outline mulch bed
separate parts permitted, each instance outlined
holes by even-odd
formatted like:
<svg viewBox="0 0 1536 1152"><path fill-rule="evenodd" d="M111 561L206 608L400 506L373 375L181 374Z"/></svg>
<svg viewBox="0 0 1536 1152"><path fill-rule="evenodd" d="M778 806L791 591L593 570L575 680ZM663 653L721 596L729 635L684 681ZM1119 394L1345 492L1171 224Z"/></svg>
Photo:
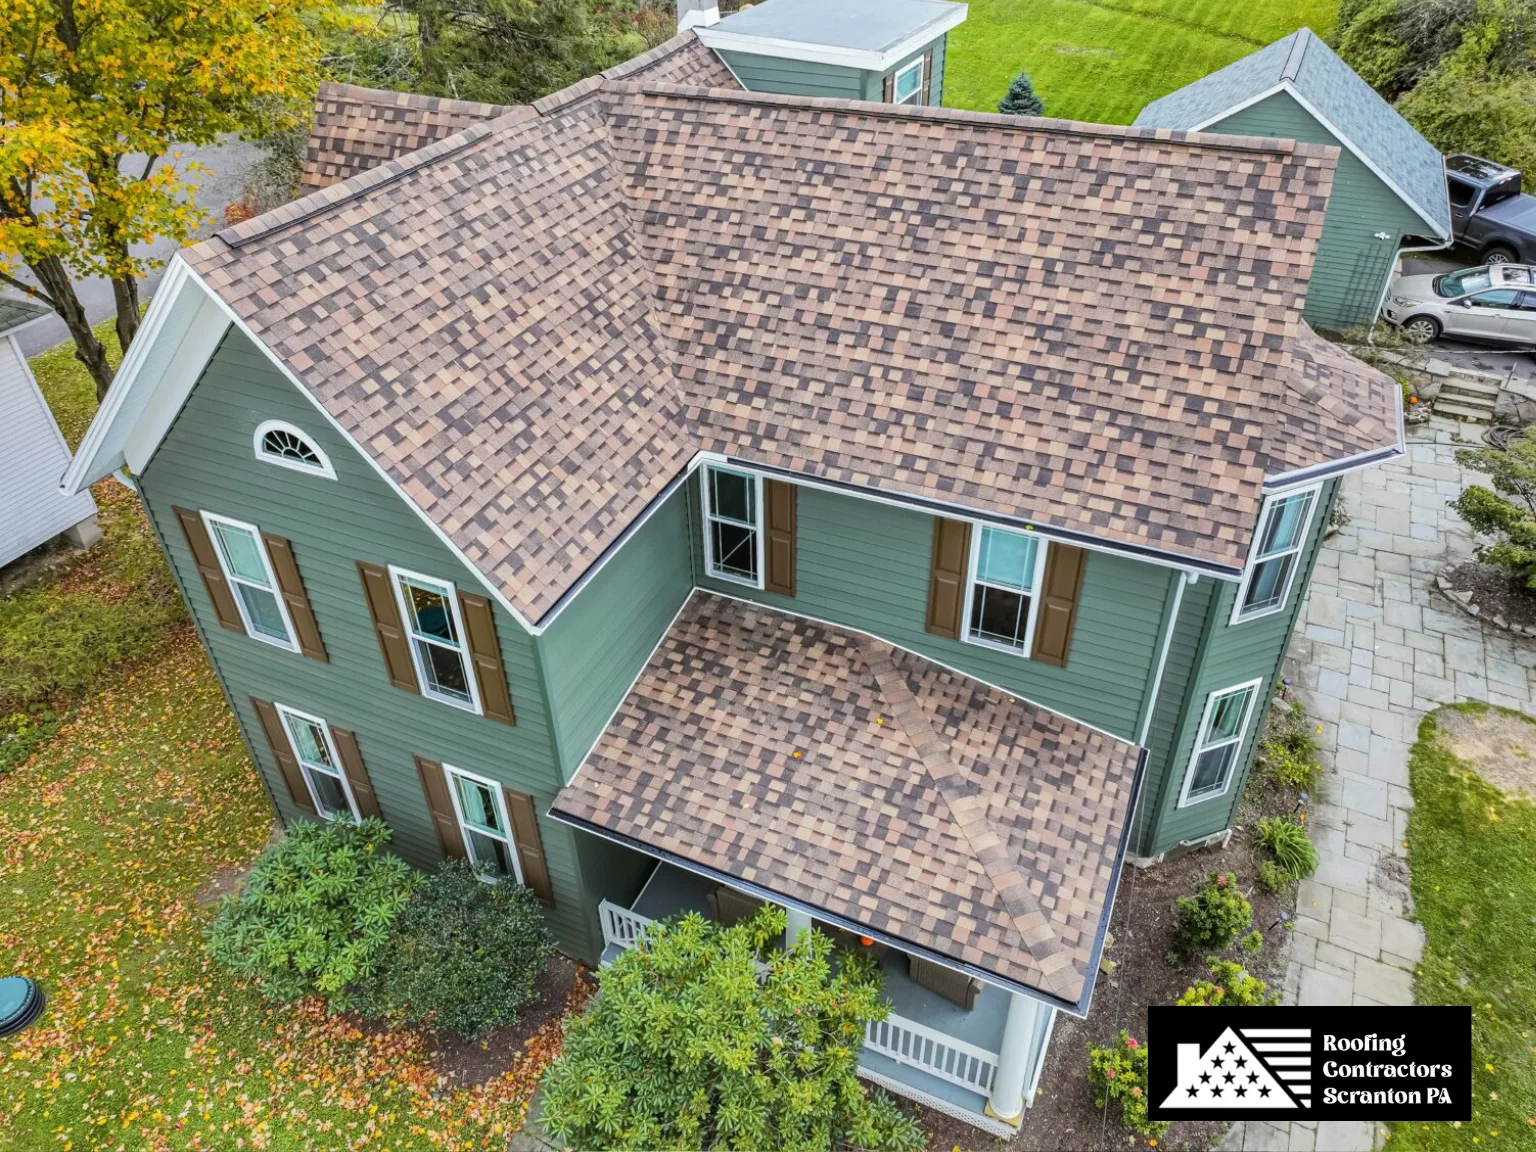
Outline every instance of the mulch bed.
<svg viewBox="0 0 1536 1152"><path fill-rule="evenodd" d="M450 1033L438 1033L431 1057L433 1066L443 1078L445 1090L486 1083L508 1071L525 1048L547 1025L581 1004L596 987L595 980L580 963L557 952L552 958L543 980L537 1000L526 1007L517 1025L492 1031L479 1040L466 1041Z"/></svg>
<svg viewBox="0 0 1536 1152"><path fill-rule="evenodd" d="M1508 570L1476 561L1468 561L1440 572L1437 585L1461 610L1499 627L1519 633L1536 634L1536 598L1517 587L1511 579Z"/></svg>
<svg viewBox="0 0 1536 1152"><path fill-rule="evenodd" d="M1122 1028L1138 1039L1146 1038L1146 1006L1173 1003L1196 979L1209 975L1202 959L1168 964L1176 926L1175 897L1196 892L1210 871L1232 872L1253 906L1254 924L1266 937L1262 951L1252 955L1234 944L1227 954L1280 992L1289 951L1289 935L1279 916L1294 905L1256 886L1259 857L1251 848L1247 827L1260 815L1291 810L1291 800L1282 790L1260 784L1257 775L1239 814L1239 825L1227 846L1201 849L1146 869L1125 867L1111 922L1111 944L1104 954L1116 963L1113 971L1100 976L1087 1021L1058 1014L1034 1106L1027 1111L1019 1138L1009 1144L948 1116L904 1100L897 1102L923 1126L931 1152L1017 1150L1021 1152L1097 1152L1147 1146L1147 1141L1121 1128L1114 1104L1109 1115L1095 1106L1087 1075L1089 1046L1109 1044ZM1159 1148L1203 1150L1217 1143L1226 1129L1226 1122L1176 1122L1157 1143Z"/></svg>

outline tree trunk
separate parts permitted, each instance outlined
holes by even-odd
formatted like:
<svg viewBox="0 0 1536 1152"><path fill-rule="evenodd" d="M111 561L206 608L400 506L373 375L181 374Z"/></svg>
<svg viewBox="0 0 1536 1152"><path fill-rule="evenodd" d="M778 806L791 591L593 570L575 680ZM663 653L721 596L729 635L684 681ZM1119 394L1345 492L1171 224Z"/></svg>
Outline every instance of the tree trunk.
<svg viewBox="0 0 1536 1152"><path fill-rule="evenodd" d="M137 333L140 322L140 309L137 278L130 274L126 276L111 278L116 311L115 329L121 350L125 353Z"/></svg>
<svg viewBox="0 0 1536 1152"><path fill-rule="evenodd" d="M98 402L105 397L113 377L113 369L109 366L105 346L96 338L67 271L59 257L47 257L28 265L51 301L56 312L65 322L75 345L75 355L89 373L95 384Z"/></svg>

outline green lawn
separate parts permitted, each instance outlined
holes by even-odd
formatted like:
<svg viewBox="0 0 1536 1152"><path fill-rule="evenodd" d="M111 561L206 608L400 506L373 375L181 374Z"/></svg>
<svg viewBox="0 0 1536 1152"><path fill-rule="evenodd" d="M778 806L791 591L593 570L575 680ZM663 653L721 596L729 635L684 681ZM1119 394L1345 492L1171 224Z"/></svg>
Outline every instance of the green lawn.
<svg viewBox="0 0 1536 1152"><path fill-rule="evenodd" d="M1414 806L1409 823L1409 858L1415 907L1427 934L1426 952L1417 976L1418 1003L1471 1005L1473 1012L1473 1121L1463 1124L1395 1124L1389 1149L1536 1149L1536 950L1536 805L1507 796L1476 775L1476 765L1456 758L1435 721L1444 710L1423 720L1410 762ZM1487 706L1460 705L1457 711L1485 714Z"/></svg>
<svg viewBox="0 0 1536 1152"><path fill-rule="evenodd" d="M968 20L950 34L945 80L945 104L952 107L992 111L1019 69L1027 68L1050 116L1108 123L1129 124L1146 103L1211 72L1305 25L1325 36L1331 32L1336 18L1337 0L1259 0L1245 5L1209 0L970 0Z"/></svg>
<svg viewBox="0 0 1536 1152"><path fill-rule="evenodd" d="M31 648L24 676L7 656L0 678L15 704L47 703L48 723L0 730L0 974L23 972L41 981L50 999L42 1020L19 1036L0 1041L0 1152L102 1149L500 1149L522 1120L537 1076L558 1045L558 1022L545 1027L498 1077L468 1089L440 1083L429 1034L328 1018L317 1004L274 1006L205 960L201 934L212 911L196 897L210 879L250 863L269 837L273 813L208 661L171 590L169 574L132 493L110 480L96 486L108 538L91 553L0 603L0 655ZM68 351L54 351L32 363L70 441L77 441L94 408L94 395Z"/></svg>

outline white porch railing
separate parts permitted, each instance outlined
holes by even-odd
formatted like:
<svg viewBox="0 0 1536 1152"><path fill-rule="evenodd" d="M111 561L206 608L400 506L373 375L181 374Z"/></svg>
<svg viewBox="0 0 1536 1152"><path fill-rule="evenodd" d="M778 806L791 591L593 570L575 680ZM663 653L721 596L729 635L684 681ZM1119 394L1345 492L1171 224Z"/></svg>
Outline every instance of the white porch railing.
<svg viewBox="0 0 1536 1152"><path fill-rule="evenodd" d="M600 918L605 945L616 945L625 949L635 948L643 941L646 928L654 921L604 899L600 904Z"/></svg>
<svg viewBox="0 0 1536 1152"><path fill-rule="evenodd" d="M1000 1055L970 1044L906 1018L893 1014L883 1021L872 1021L866 1025L865 1049L984 1096L990 1096Z"/></svg>

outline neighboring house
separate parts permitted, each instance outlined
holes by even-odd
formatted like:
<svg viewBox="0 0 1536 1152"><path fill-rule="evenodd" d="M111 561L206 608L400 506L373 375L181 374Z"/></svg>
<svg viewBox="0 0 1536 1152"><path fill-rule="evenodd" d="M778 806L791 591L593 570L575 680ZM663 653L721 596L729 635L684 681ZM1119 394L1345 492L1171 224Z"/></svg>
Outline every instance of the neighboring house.
<svg viewBox="0 0 1536 1152"><path fill-rule="evenodd" d="M1225 834L1251 761L1255 737L1343 472L1402 453L1398 386L1316 337L1299 317L1337 154L1314 145L1203 137L731 90L692 30L626 66L388 161L185 250L173 264L67 483L132 472L281 818L379 814L413 863L464 855L537 893L564 950L591 962L636 944L652 919L692 909L729 922L766 899L878 956L895 1013L865 1037L864 1075L991 1131L1011 1134L1033 1093L1056 1012L1087 1013L1121 867ZM392 96L352 100L347 151L385 135Z"/></svg>
<svg viewBox="0 0 1536 1152"><path fill-rule="evenodd" d="M51 311L47 308L24 298L0 297L0 550L0 552L0 566L8 564L42 544L63 533L78 547L89 547L100 539L96 507L88 489L69 495L60 492L59 481L71 462L70 452L12 331Z"/></svg>
<svg viewBox="0 0 1536 1152"><path fill-rule="evenodd" d="M1452 223L1442 156L1311 30L1305 28L1146 106L1134 126L1299 140L1336 146L1341 150L1322 237L1309 284L1304 317L1317 328L1340 332L1373 321L1381 305L1400 250L1450 245Z"/></svg>

